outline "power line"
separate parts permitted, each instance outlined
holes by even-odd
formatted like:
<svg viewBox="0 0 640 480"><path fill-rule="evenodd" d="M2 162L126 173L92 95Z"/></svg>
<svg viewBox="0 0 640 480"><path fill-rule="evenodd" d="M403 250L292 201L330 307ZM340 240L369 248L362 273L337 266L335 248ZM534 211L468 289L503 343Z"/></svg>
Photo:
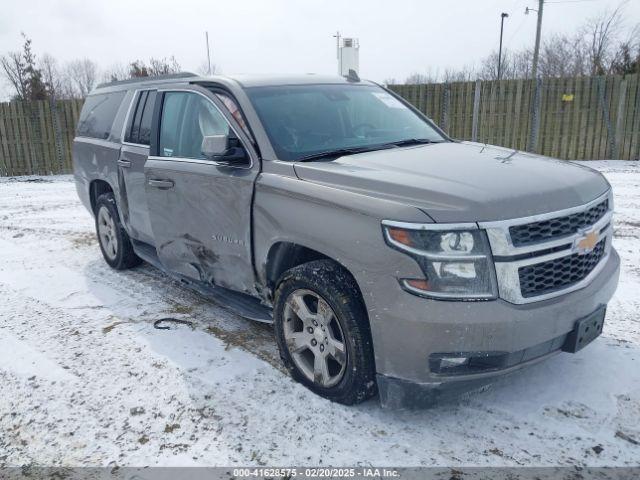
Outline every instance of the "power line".
<svg viewBox="0 0 640 480"><path fill-rule="evenodd" d="M510 45L512 41L520 30L521 30L525 23L527 19L525 15L520 23L505 43L505 48L509 45Z"/></svg>

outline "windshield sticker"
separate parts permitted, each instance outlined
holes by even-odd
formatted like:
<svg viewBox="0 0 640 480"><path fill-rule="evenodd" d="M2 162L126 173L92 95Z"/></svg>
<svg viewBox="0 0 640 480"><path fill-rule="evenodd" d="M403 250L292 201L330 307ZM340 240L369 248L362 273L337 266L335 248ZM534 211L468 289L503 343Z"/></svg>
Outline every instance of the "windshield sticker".
<svg viewBox="0 0 640 480"><path fill-rule="evenodd" d="M387 93L381 92L376 92L372 94L379 100L389 107L392 108L398 108L402 109L405 108L403 104L393 96Z"/></svg>

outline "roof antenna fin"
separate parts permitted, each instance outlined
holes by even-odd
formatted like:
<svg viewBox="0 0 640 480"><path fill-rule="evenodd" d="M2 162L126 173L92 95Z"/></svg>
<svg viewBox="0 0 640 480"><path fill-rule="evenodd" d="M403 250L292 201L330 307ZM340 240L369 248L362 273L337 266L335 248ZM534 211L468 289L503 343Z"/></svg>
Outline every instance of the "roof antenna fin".
<svg viewBox="0 0 640 480"><path fill-rule="evenodd" d="M348 74L346 77L346 79L350 82L360 82L360 78L357 73L354 69L349 69Z"/></svg>

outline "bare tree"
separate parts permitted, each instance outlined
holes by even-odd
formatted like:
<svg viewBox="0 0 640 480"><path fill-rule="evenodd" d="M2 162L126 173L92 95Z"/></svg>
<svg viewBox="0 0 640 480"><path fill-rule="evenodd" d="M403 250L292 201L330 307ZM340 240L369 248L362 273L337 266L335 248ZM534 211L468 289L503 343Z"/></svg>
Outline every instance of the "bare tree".
<svg viewBox="0 0 640 480"><path fill-rule="evenodd" d="M589 60L589 73L592 75L600 75L608 73L612 61L615 54L615 46L621 32L623 25L623 12L624 2L613 11L607 10L600 15L589 19L582 30L586 46L586 53Z"/></svg>
<svg viewBox="0 0 640 480"><path fill-rule="evenodd" d="M209 75L209 65L207 61L203 61L200 65L196 70L197 73L204 76ZM211 75L219 74L220 73L219 68L217 65L212 63L211 66Z"/></svg>
<svg viewBox="0 0 640 480"><path fill-rule="evenodd" d="M405 79L405 84L421 84L430 83L431 79L429 76L419 73L415 72L411 74Z"/></svg>
<svg viewBox="0 0 640 480"><path fill-rule="evenodd" d="M615 55L614 59L611 66L611 73L621 75L632 74L636 74L640 73L640 45L636 45L635 47L629 43L622 43Z"/></svg>
<svg viewBox="0 0 640 480"><path fill-rule="evenodd" d="M476 73L473 67L465 66L460 69L445 69L443 76L443 81L448 83L455 82L464 82L472 80L476 77Z"/></svg>
<svg viewBox="0 0 640 480"><path fill-rule="evenodd" d="M103 82L107 82L123 80L129 78L129 67L120 63L112 65L103 72L101 77Z"/></svg>
<svg viewBox="0 0 640 480"><path fill-rule="evenodd" d="M4 77L11 85L15 91L15 98L23 100L39 100L47 98L48 94L47 86L43 80L41 70L36 66L35 55L31 47L32 41L22 32L23 41L24 39L23 47L21 52L11 52L4 56L0 57L0 63Z"/></svg>
<svg viewBox="0 0 640 480"><path fill-rule="evenodd" d="M175 57L173 55L167 59L165 58L159 59L151 58L149 63L150 65L150 73L152 76L172 74L180 72L181 68Z"/></svg>
<svg viewBox="0 0 640 480"><path fill-rule="evenodd" d="M96 85L98 74L98 68L95 62L87 58L70 62L65 66L64 74L72 88L72 96L79 98L85 98Z"/></svg>
<svg viewBox="0 0 640 480"><path fill-rule="evenodd" d="M539 74L543 77L560 77L579 76L587 73L588 67L583 51L583 45L582 38L578 35L571 38L564 35L555 34L546 39L543 43L540 55L539 68Z"/></svg>
<svg viewBox="0 0 640 480"><path fill-rule="evenodd" d="M180 71L180 66L176 59L173 57L159 59L151 58L148 65L143 61L137 60L131 63L130 62L129 74L130 78L153 76L177 73Z"/></svg>
<svg viewBox="0 0 640 480"><path fill-rule="evenodd" d="M421 84L434 83L438 81L438 76L430 73L425 74L417 72L414 72L405 79L405 84Z"/></svg>
<svg viewBox="0 0 640 480"><path fill-rule="evenodd" d="M621 42L613 57L611 65L611 73L624 75L627 74L640 73L640 23L630 30L628 36L623 42Z"/></svg>
<svg viewBox="0 0 640 480"><path fill-rule="evenodd" d="M42 72L43 80L48 90L51 97L58 99L74 98L76 96L73 87L70 83L69 78L63 73L59 67L58 62L51 54L43 54L39 62L39 67Z"/></svg>
<svg viewBox="0 0 640 480"><path fill-rule="evenodd" d="M504 50L502 56L501 78L506 79L527 78L530 74L532 66L532 52L529 48L519 51ZM498 77L498 52L494 51L489 56L485 57L481 63L477 76L479 79L488 80L496 80Z"/></svg>
<svg viewBox="0 0 640 480"><path fill-rule="evenodd" d="M181 68L174 56L160 59L150 58L148 63L140 60L136 60L125 65L121 64L115 64L105 70L101 77L104 82L123 80L130 78L134 78L161 75L181 72Z"/></svg>
<svg viewBox="0 0 640 480"><path fill-rule="evenodd" d="M0 58L0 64L2 68L2 73L6 80L12 87L15 92L15 97L19 99L25 99L27 94L27 74L22 54L21 52L10 52Z"/></svg>
<svg viewBox="0 0 640 480"><path fill-rule="evenodd" d="M61 79L57 60L49 54L45 54L41 56L40 64L40 68L42 72L43 79L49 90L53 96L59 96Z"/></svg>

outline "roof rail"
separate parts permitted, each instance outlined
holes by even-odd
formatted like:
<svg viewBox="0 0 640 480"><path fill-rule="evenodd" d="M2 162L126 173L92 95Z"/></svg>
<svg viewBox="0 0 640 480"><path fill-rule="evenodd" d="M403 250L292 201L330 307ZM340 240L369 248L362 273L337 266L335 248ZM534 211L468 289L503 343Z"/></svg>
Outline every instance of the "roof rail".
<svg viewBox="0 0 640 480"><path fill-rule="evenodd" d="M101 88L114 86L134 83L145 82L162 81L176 79L196 77L199 75L191 72L178 72L178 73L154 76L142 77L136 77L124 80L120 80L108 82L101 83L96 86L96 88Z"/></svg>

